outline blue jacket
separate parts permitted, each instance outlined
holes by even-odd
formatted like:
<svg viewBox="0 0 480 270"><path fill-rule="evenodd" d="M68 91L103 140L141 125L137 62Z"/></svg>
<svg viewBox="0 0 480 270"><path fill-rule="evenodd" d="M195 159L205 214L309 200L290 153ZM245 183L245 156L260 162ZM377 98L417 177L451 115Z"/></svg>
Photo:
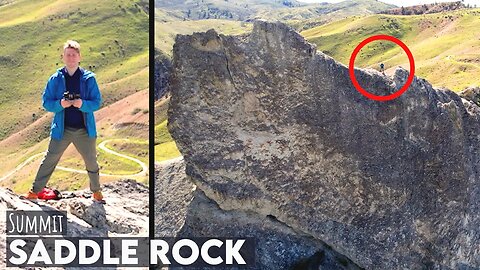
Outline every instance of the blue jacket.
<svg viewBox="0 0 480 270"><path fill-rule="evenodd" d="M60 102L66 89L65 88L65 78L60 67L49 79L46 86L42 97L43 101L43 106L46 110L55 114L51 125L51 139L60 140L63 138L64 130L64 122L65 114ZM82 100L82 106L78 109L83 112L86 129L89 137L97 137L95 120L93 112L99 109L101 104L101 95L93 72L80 68L81 73L80 86L80 96Z"/></svg>

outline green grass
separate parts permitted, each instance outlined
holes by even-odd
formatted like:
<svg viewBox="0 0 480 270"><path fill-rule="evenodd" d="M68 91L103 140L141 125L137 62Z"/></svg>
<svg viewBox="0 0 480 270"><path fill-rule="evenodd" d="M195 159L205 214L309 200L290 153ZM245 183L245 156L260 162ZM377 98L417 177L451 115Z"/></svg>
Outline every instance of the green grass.
<svg viewBox="0 0 480 270"><path fill-rule="evenodd" d="M319 20L323 22L354 15L367 14L372 14L395 6L387 4L374 0L364 0L346 1L338 3L315 3L309 4L296 2L293 6L288 6L282 1L266 1L244 0L239 3L235 1L221 0L203 0L201 1L160 1L155 11L155 20L162 22L175 20L222 19L244 21L250 21L254 19L261 19L273 21L303 21L308 20L305 24L309 25L310 22L315 22Z"/></svg>
<svg viewBox="0 0 480 270"><path fill-rule="evenodd" d="M41 94L48 78L55 70L63 65L60 57L64 40L77 39L82 45L82 67L90 69L96 73L105 106L140 90L148 89L149 67L148 38L148 16L140 6L146 4L145 0L117 0L113 3L109 1L77 0L66 1L56 0L19 0L0 8L0 110L4 115L0 120L0 140L24 128L46 113L41 106ZM0 171L5 172L9 171L33 154L43 151L47 148L50 122L46 121L45 126L28 133L27 139L14 145L8 145L0 154ZM105 168L102 172L118 174L130 174L140 171L140 166L132 161L105 154L99 149L99 164ZM88 175L72 173L56 170L49 183L67 189L88 188ZM8 183L1 184L24 193L31 185L38 166L29 166L13 176ZM84 168L83 161L78 154L58 165ZM113 137L122 137L124 129L114 131ZM131 140L137 135L147 138L138 132L129 132ZM148 183L148 177L138 177L138 181ZM103 138L101 129L98 143Z"/></svg>
<svg viewBox="0 0 480 270"><path fill-rule="evenodd" d="M406 24L404 18L394 18L390 16L370 16L368 17L360 17L348 18L333 24L329 24L325 26L304 31L301 33L311 42L317 44L318 49L329 55L333 56L337 60L347 65L351 53L356 46L367 37L380 34L385 34L390 35L402 40L411 30L408 24ZM394 55L401 50L391 42L385 41L379 42L376 46L364 47L356 60L356 64L360 66L364 65L368 65L377 61L374 57L378 56L386 58L384 53L390 53Z"/></svg>
<svg viewBox="0 0 480 270"><path fill-rule="evenodd" d="M410 49L414 56L416 64L416 75L427 79L436 86L442 86L458 91L472 84L477 84L480 76L480 52L480 40L477 34L480 27L479 15L473 10L449 12L453 17L445 18L444 14L435 14L415 16L378 15L364 16L354 16L303 31L301 34L309 41L316 44L318 49L347 65L352 51L361 41L370 36L380 34L385 34L393 36L403 41ZM189 34L214 28L217 32L234 35L251 31L251 25L232 21L219 20L173 21L156 19L155 28L156 32L155 47L170 56L176 34ZM408 69L408 58L401 48L389 41L377 41L369 44L362 49L355 62L357 67L370 67L377 68L379 63L385 63L386 68L395 67L400 65ZM167 129L166 108L168 104L155 110L156 119L155 134L155 161L158 162L180 156L178 149ZM301 25L297 22L289 22L297 27Z"/></svg>
<svg viewBox="0 0 480 270"><path fill-rule="evenodd" d="M28 1L22 0L24 1L17 1L9 5L4 6L0 7L0 11L4 16L0 16L0 27L19 24L22 23L37 20L37 18L42 17L49 13L49 8L55 5L58 1L54 0L46 0ZM30 12L25 12L26 9Z"/></svg>
<svg viewBox="0 0 480 270"><path fill-rule="evenodd" d="M154 134L155 132L155 162L159 162L181 156L181 154L178 149L174 141L167 128L167 122L168 124L167 116L167 112L169 103L169 99L165 99L156 102L155 107L155 123L160 123L155 125Z"/></svg>
<svg viewBox="0 0 480 270"><path fill-rule="evenodd" d="M48 147L49 141L47 140L42 140L42 141L38 143L33 147L29 149L32 153L31 154L23 155L20 153L13 153L11 154L21 155L21 157L18 162L18 164L22 163L32 156L39 153L44 153Z"/></svg>
<svg viewBox="0 0 480 270"><path fill-rule="evenodd" d="M155 161L158 162L174 158L181 156L181 154L178 149L176 145L167 128L167 120L164 120L163 122L155 126Z"/></svg>
<svg viewBox="0 0 480 270"><path fill-rule="evenodd" d="M107 85L113 84L117 84L121 81L124 81L136 76L142 75L144 69L148 69L149 63L148 65L149 58L148 60L149 55L148 51L143 51L138 54L134 55L129 58L124 59L122 62L116 63L107 69L104 69L100 72L96 72L99 78L101 77L103 82ZM138 81L137 83L142 86L142 90L148 87L148 76L146 81Z"/></svg>
<svg viewBox="0 0 480 270"><path fill-rule="evenodd" d="M31 1L18 1L13 4L0 7L0 96L0 112L7 116L0 119L0 140L30 124L32 120L32 114L43 115L45 112L41 106L41 94L48 78L57 68L63 65L60 57L64 40L75 39L82 45L82 61L81 66L92 69L97 75L98 81L101 85L139 72L148 66L148 16L136 3L140 1L118 0L113 4L108 1ZM134 92L148 87L148 72L143 72L116 86L107 86L101 89L107 103Z"/></svg>
<svg viewBox="0 0 480 270"><path fill-rule="evenodd" d="M98 162L102 172L107 174L124 175L134 174L140 172L142 168L141 169L140 165L133 161L125 158L110 154L106 153L102 149L98 149Z"/></svg>
<svg viewBox="0 0 480 270"><path fill-rule="evenodd" d="M114 155L107 153L98 147L97 151L98 153L97 159L101 172L106 174L125 175L133 174L137 173L141 171L141 167L137 163L119 156ZM79 154L74 157L64 160L59 163L59 166L80 170L84 170L85 166L83 160Z"/></svg>
<svg viewBox="0 0 480 270"><path fill-rule="evenodd" d="M134 174L140 172L142 168L136 162L107 153L97 147L98 155L98 162L102 173L120 175L125 175ZM47 185L63 190L76 190L88 187L88 176L83 174L68 172L57 169L53 174ZM148 142L144 140L133 139L130 141L123 141L123 139L119 139L106 144L107 148L129 156L134 157L142 161L148 165ZM29 169L23 170L23 173L13 175L8 183L2 184L11 188L18 193L24 193L30 188L38 168L38 166L30 166ZM63 160L57 166L61 166L81 170L85 169L84 161L78 153L73 156ZM148 177L140 177L136 180L148 185ZM49 140L44 140L39 146L46 148ZM21 158L22 162L30 155ZM97 143L102 142L99 139ZM28 174L25 176L21 174Z"/></svg>
<svg viewBox="0 0 480 270"><path fill-rule="evenodd" d="M55 170L47 184L47 186L55 188L61 190L76 190L88 187L89 180L87 174L80 174L59 170ZM18 194L22 194L27 192L31 188L36 172L37 166L31 166L31 168L35 167L35 168L26 172L26 175L15 175L8 181L10 182L6 185Z"/></svg>
<svg viewBox="0 0 480 270"><path fill-rule="evenodd" d="M144 140L130 140L126 141L122 140L116 140L111 142L106 143L106 148L113 150L122 154L130 156L138 159L148 165L149 163L149 154L148 156L149 146L148 141Z"/></svg>
<svg viewBox="0 0 480 270"><path fill-rule="evenodd" d="M56 170L52 175L51 179L49 180L48 185L57 189L62 190L74 191L89 187L89 177L85 174L78 174L60 170Z"/></svg>
<svg viewBox="0 0 480 270"><path fill-rule="evenodd" d="M170 99L169 98L167 99L163 99L159 101L156 101L155 106L154 115L155 113L155 118L154 120L156 125L161 123L166 120L167 120L168 116L167 113Z"/></svg>
<svg viewBox="0 0 480 270"><path fill-rule="evenodd" d="M163 122L155 126L155 145L161 144L167 142L173 141L173 139L170 134L167 128L167 120L164 120Z"/></svg>
<svg viewBox="0 0 480 270"><path fill-rule="evenodd" d="M363 17L351 17L325 25L306 30L301 33L307 40L317 45L317 49L331 56L347 66L354 48L367 37L378 34L385 34L397 37L407 45L414 56L416 68L416 75L427 79L435 86L443 86L455 91L459 91L470 85L478 85L477 79L480 75L480 40L477 34L480 27L480 9L467 11L463 10L445 13L413 16L375 15ZM378 68L379 63L385 63L387 69L399 66L409 69L408 58L400 47L389 41L376 41L363 48L355 61L355 67L371 67Z"/></svg>
<svg viewBox="0 0 480 270"><path fill-rule="evenodd" d="M155 122L160 124L155 124L155 162L159 162L181 156L181 154L178 149L174 141L167 128L167 122L168 124L167 116L167 112L170 99L164 99L156 102L155 107Z"/></svg>
<svg viewBox="0 0 480 270"><path fill-rule="evenodd" d="M155 145L155 162L159 162L181 156L181 154L178 149L175 142L173 141L169 141L171 142L167 142L157 145Z"/></svg>

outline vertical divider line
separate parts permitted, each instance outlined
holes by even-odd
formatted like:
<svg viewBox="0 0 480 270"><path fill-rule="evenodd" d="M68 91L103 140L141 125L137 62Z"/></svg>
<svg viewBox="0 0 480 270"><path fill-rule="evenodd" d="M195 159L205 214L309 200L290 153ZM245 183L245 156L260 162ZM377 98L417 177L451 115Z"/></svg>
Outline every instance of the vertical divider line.
<svg viewBox="0 0 480 270"><path fill-rule="evenodd" d="M155 93L155 78L154 74L155 70L155 35L154 31L155 7L155 0L149 0L149 74L149 176L148 174L149 180L149 238L152 239L155 237L155 221L154 217L155 209L155 193L154 195L155 187L155 155L154 151L155 127L155 99L154 101ZM154 269L154 266L149 263L149 269Z"/></svg>

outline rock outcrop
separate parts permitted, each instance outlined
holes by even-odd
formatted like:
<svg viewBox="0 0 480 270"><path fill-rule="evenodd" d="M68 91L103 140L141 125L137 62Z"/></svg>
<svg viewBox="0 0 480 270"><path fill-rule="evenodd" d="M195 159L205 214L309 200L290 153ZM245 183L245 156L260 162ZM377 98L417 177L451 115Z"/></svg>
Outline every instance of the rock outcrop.
<svg viewBox="0 0 480 270"><path fill-rule="evenodd" d="M233 237L254 237L256 242L256 254L257 260L255 269L289 269L293 267L299 267L293 269L347 269L356 270L361 269L345 257L332 250L322 242L295 230L277 220L272 216L263 216L251 211L234 210L226 211L221 210L216 202L205 196L203 192L195 186L191 180L185 173L185 165L182 157L172 160L163 162L156 165L155 210L156 237L210 237L214 236ZM305 265L315 266L318 268L305 268ZM309 260L310 257L315 257L315 260Z"/></svg>
<svg viewBox="0 0 480 270"><path fill-rule="evenodd" d="M186 188L183 195L186 200L200 201L193 215L199 219L213 214L201 209L217 207L216 213L225 213L229 230L248 236L248 224L270 219L289 229L296 241L308 237L312 243L309 250L318 248L314 243L324 243L359 266L368 269L480 269L480 109L478 105L448 90L435 89L426 81L416 77L406 93L393 101L381 102L369 100L356 91L348 77L348 68L320 52L290 28L280 23L255 22L252 34L236 37L220 35L213 31L178 37L174 46L172 91L168 127L185 159L186 174L195 186L195 192ZM394 92L404 84L409 72L399 67L391 79L375 71L356 70L356 78L363 87L376 95L386 95ZM177 225L183 218L189 235L216 233L189 223L188 211L171 217ZM246 219L233 219L228 213L249 213Z"/></svg>
<svg viewBox="0 0 480 270"><path fill-rule="evenodd" d="M148 187L133 180L122 180L115 182L107 183L102 186L106 204L94 203L91 198L91 192L85 190L68 193L72 197L58 200L41 201L34 203L24 199L20 199L18 195L7 189L0 189L0 229L3 233L0 236L0 256L1 262L0 267L5 267L5 252L6 210L41 210L45 211L52 210L67 211L67 237L106 237L129 236L148 237L148 223L149 210Z"/></svg>
<svg viewBox="0 0 480 270"><path fill-rule="evenodd" d="M460 96L470 101L471 101L479 106L480 106L480 87L468 87L460 92L459 95Z"/></svg>
<svg viewBox="0 0 480 270"><path fill-rule="evenodd" d="M155 100L157 100L164 96L168 92L169 80L171 65L170 59L164 54L160 51L155 51L154 74L154 83L155 81L154 90L154 94Z"/></svg>

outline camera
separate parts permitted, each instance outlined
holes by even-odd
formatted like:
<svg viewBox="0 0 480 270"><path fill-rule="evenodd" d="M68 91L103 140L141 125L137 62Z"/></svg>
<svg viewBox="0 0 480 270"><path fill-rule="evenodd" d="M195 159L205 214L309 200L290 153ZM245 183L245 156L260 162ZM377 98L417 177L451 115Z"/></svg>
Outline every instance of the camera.
<svg viewBox="0 0 480 270"><path fill-rule="evenodd" d="M64 95L64 99L66 100L70 100L71 102L71 100L80 99L80 94L76 93L70 93L69 91L65 91L63 95Z"/></svg>

